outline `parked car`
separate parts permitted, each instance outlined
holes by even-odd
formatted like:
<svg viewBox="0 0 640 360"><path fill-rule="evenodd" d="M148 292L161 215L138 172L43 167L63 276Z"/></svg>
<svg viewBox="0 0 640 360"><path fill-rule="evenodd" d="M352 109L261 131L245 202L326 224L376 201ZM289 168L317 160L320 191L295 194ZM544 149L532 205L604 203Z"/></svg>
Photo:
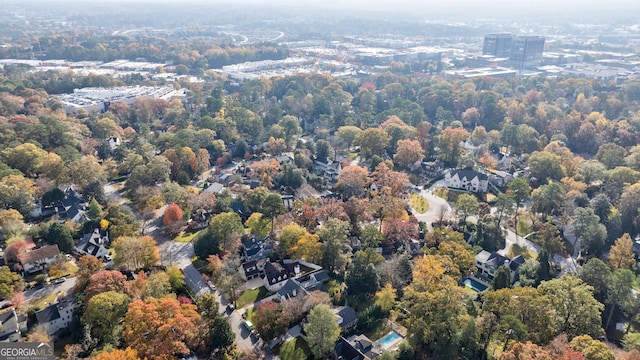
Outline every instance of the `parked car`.
<svg viewBox="0 0 640 360"><path fill-rule="evenodd" d="M108 254L107 254L102 257L104 262L108 262L112 261L112 259L110 255Z"/></svg>
<svg viewBox="0 0 640 360"><path fill-rule="evenodd" d="M66 281L66 277L62 277L57 279L54 281L54 284L60 284Z"/></svg>
<svg viewBox="0 0 640 360"><path fill-rule="evenodd" d="M245 328L251 332L252 330L253 332L253 326L252 322L248 320L244 320L242 323Z"/></svg>

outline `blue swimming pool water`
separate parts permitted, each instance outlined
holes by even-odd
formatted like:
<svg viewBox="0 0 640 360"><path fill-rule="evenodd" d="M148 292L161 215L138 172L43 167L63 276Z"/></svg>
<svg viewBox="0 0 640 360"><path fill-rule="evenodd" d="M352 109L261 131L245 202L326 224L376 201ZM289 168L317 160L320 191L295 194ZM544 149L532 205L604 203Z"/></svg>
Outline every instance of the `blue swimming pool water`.
<svg viewBox="0 0 640 360"><path fill-rule="evenodd" d="M465 285L471 288L476 291L481 292L486 290L487 288L488 287L471 278L466 278L463 282Z"/></svg>
<svg viewBox="0 0 640 360"><path fill-rule="evenodd" d="M402 337L399 334L394 331L386 335L380 339L379 338L379 343L384 347L386 348L390 346L396 341Z"/></svg>

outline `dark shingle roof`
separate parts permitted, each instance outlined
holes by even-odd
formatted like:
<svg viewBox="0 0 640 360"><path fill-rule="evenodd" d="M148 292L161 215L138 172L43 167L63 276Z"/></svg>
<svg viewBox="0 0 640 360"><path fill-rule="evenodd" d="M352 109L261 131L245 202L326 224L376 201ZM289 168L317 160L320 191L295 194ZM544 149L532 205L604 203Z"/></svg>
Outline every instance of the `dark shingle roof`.
<svg viewBox="0 0 640 360"><path fill-rule="evenodd" d="M462 169L464 170L459 170L455 171L450 175L453 176L457 174L460 179L466 178L469 181L476 177L477 176L479 180L487 180L488 176L486 174L480 173L472 170Z"/></svg>
<svg viewBox="0 0 640 360"><path fill-rule="evenodd" d="M347 325L353 323L357 318L357 314L354 309L348 306L343 306L337 313L343 320L342 324L346 326Z"/></svg>
<svg viewBox="0 0 640 360"><path fill-rule="evenodd" d="M44 324L60 318L60 314L59 313L57 304L54 304L50 305L46 308L35 313L36 317L36 318L39 324Z"/></svg>

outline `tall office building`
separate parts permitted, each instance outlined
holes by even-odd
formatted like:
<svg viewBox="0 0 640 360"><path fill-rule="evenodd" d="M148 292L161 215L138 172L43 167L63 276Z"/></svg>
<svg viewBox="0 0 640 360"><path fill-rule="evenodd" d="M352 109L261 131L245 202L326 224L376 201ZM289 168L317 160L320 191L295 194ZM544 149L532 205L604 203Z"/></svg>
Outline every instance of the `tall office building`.
<svg viewBox="0 0 640 360"><path fill-rule="evenodd" d="M523 69L538 66L542 64L542 56L544 48L545 38L540 36L518 36L512 40L510 59L511 66L518 69Z"/></svg>
<svg viewBox="0 0 640 360"><path fill-rule="evenodd" d="M512 35L505 33L501 33L499 34L490 34L485 36L484 40L483 51L483 55L491 55L500 58L507 58L511 55L512 39Z"/></svg>

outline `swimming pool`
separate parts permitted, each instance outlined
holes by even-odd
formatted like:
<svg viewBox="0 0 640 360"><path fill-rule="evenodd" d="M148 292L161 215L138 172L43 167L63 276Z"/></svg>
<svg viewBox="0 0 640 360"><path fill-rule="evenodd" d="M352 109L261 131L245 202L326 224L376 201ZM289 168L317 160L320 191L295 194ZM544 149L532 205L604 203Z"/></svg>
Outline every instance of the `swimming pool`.
<svg viewBox="0 0 640 360"><path fill-rule="evenodd" d="M385 349L388 348L394 344L399 340L403 338L397 333L398 332L393 331L391 332L380 339L378 340L379 342Z"/></svg>
<svg viewBox="0 0 640 360"><path fill-rule="evenodd" d="M478 292L486 291L487 287L487 286L471 278L465 278L463 282L466 286Z"/></svg>

